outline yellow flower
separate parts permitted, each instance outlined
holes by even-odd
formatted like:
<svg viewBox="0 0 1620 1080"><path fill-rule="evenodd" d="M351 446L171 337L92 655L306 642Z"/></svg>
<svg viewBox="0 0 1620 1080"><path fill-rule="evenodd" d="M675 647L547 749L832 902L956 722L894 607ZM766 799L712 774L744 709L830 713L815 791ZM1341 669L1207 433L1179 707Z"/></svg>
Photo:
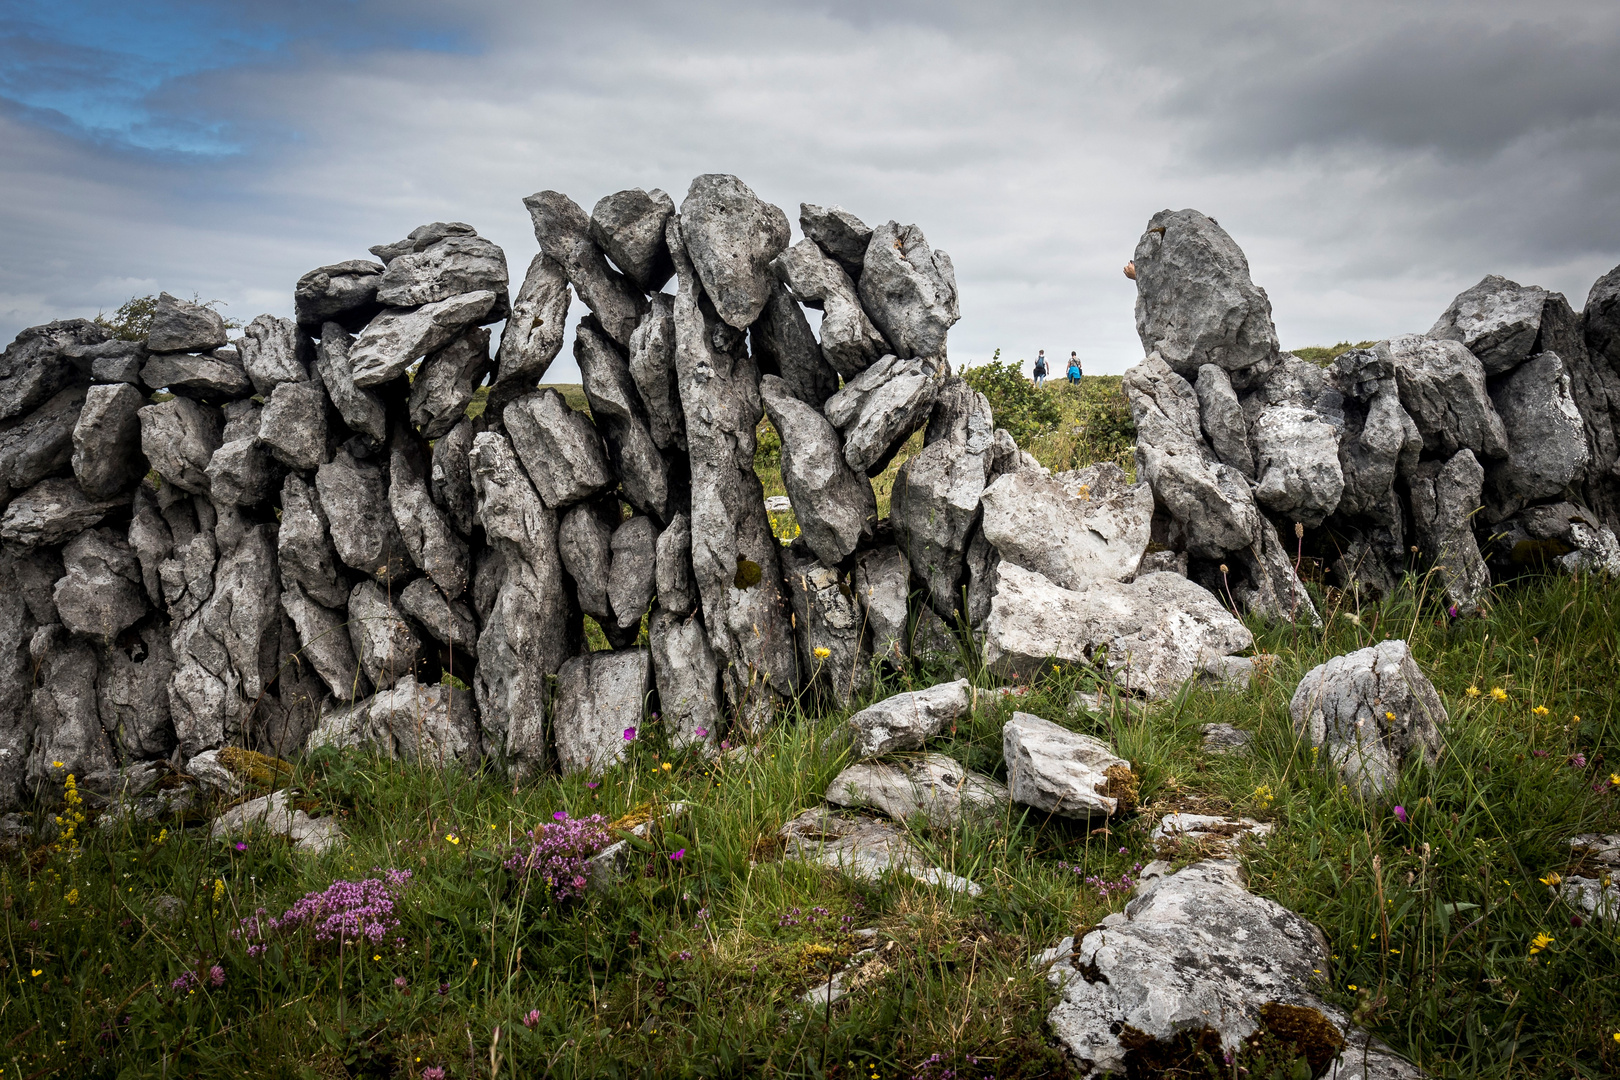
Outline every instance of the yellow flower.
<svg viewBox="0 0 1620 1080"><path fill-rule="evenodd" d="M1465 692L1466 696L1473 698L1479 697L1481 693L1477 685L1470 685Z"/></svg>
<svg viewBox="0 0 1620 1080"><path fill-rule="evenodd" d="M1351 991L1356 991L1358 988L1356 984L1349 984L1347 988Z"/></svg>
<svg viewBox="0 0 1620 1080"><path fill-rule="evenodd" d="M225 892L225 884L222 879L216 879L213 889L213 903L217 905L223 899Z"/></svg>
<svg viewBox="0 0 1620 1080"><path fill-rule="evenodd" d="M1538 934L1533 938L1529 951L1531 956L1538 953L1555 941L1554 937L1543 932Z"/></svg>
<svg viewBox="0 0 1620 1080"><path fill-rule="evenodd" d="M373 959L375 961L380 961L381 957L380 954L374 954Z"/></svg>
<svg viewBox="0 0 1620 1080"><path fill-rule="evenodd" d="M825 659L830 657L830 649L823 647L815 647L813 651L814 656L819 659Z"/></svg>
<svg viewBox="0 0 1620 1080"><path fill-rule="evenodd" d="M662 765L662 769L665 771L671 771L673 766L671 762L664 762Z"/></svg>
<svg viewBox="0 0 1620 1080"><path fill-rule="evenodd" d="M457 836L451 833L445 835L445 839L452 844L459 844L460 840Z"/></svg>
<svg viewBox="0 0 1620 1080"><path fill-rule="evenodd" d="M41 969L31 969L31 977L38 977L43 973Z"/></svg>
<svg viewBox="0 0 1620 1080"><path fill-rule="evenodd" d="M1611 773L1610 779L1610 783L1616 786L1620 786L1620 774Z"/></svg>
<svg viewBox="0 0 1620 1080"><path fill-rule="evenodd" d="M1554 887L1561 883L1561 875L1553 871L1546 877L1539 879L1545 886Z"/></svg>
<svg viewBox="0 0 1620 1080"><path fill-rule="evenodd" d="M1393 712L1386 711L1385 715L1385 719L1393 722L1397 719Z"/></svg>
<svg viewBox="0 0 1620 1080"><path fill-rule="evenodd" d="M79 891L75 888L65 894L64 899L68 905L72 906L77 904L79 900Z"/></svg>
<svg viewBox="0 0 1620 1080"><path fill-rule="evenodd" d="M160 845L164 844L168 837L168 832L166 828L162 828L154 844Z"/></svg>
<svg viewBox="0 0 1620 1080"><path fill-rule="evenodd" d="M52 768L64 768L65 766L63 762L59 761L52 761Z"/></svg>
<svg viewBox="0 0 1620 1080"><path fill-rule="evenodd" d="M1620 1032L1614 1032L1613 1037L1616 1042L1620 1042Z"/></svg>
<svg viewBox="0 0 1620 1080"><path fill-rule="evenodd" d="M1497 702L1505 702L1508 698L1507 692L1502 687L1493 687L1490 692L1491 698Z"/></svg>
<svg viewBox="0 0 1620 1080"><path fill-rule="evenodd" d="M1538 705L1532 709L1533 714L1539 716L1544 716L1548 715L1549 711L1548 707Z"/></svg>

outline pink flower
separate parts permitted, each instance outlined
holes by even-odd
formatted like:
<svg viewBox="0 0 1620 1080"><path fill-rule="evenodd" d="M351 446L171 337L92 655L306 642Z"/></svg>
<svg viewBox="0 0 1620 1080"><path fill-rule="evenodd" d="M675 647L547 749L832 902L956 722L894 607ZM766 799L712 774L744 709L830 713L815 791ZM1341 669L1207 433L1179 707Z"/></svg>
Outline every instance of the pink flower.
<svg viewBox="0 0 1620 1080"><path fill-rule="evenodd" d="M709 733L707 729L702 727L700 727L695 729L694 735L698 738L706 738Z"/></svg>
<svg viewBox="0 0 1620 1080"><path fill-rule="evenodd" d="M686 851L684 847L668 855L669 859L677 862L684 858Z"/></svg>
<svg viewBox="0 0 1620 1080"><path fill-rule="evenodd" d="M1407 824L1409 820L1407 812L1403 806L1398 805L1393 808L1394 816L1403 824Z"/></svg>
<svg viewBox="0 0 1620 1080"><path fill-rule="evenodd" d="M623 732L623 737L626 742L633 741L637 738L637 728L633 727L627 727Z"/></svg>
<svg viewBox="0 0 1620 1080"><path fill-rule="evenodd" d="M594 789L600 786L600 782L592 781L588 781L586 786L590 789Z"/></svg>
<svg viewBox="0 0 1620 1080"><path fill-rule="evenodd" d="M423 1070L421 1075L423 1080L445 1080L446 1076L446 1071L441 1067L437 1066L433 1066Z"/></svg>
<svg viewBox="0 0 1620 1080"><path fill-rule="evenodd" d="M533 1030L538 1024L541 1015L539 1009L532 1009L529 1013L522 1018L522 1022L526 1028Z"/></svg>
<svg viewBox="0 0 1620 1080"><path fill-rule="evenodd" d="M226 980L226 974L222 966L215 964L209 968L209 981L212 986L216 988L223 987Z"/></svg>
<svg viewBox="0 0 1620 1080"><path fill-rule="evenodd" d="M233 846L237 852L245 852L248 845L244 842L239 841Z"/></svg>
<svg viewBox="0 0 1620 1080"><path fill-rule="evenodd" d="M553 819L560 822L568 820L568 814L563 811L558 811L553 814Z"/></svg>
<svg viewBox="0 0 1620 1080"><path fill-rule="evenodd" d="M1579 768L1583 768L1587 765L1587 760L1584 754L1576 753L1569 758L1569 763L1572 767Z"/></svg>
<svg viewBox="0 0 1620 1080"><path fill-rule="evenodd" d="M397 976L393 981L393 983L397 989L403 992L408 989L408 980L403 976Z"/></svg>
<svg viewBox="0 0 1620 1080"><path fill-rule="evenodd" d="M719 747L723 750L729 750L731 747L729 740L722 740Z"/></svg>

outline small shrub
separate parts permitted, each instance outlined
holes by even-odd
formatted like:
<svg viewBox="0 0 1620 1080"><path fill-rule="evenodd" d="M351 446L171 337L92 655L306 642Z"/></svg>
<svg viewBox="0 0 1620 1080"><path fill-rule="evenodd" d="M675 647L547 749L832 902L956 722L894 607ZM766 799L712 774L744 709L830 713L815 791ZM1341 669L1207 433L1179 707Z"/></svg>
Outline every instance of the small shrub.
<svg viewBox="0 0 1620 1080"><path fill-rule="evenodd" d="M998 427L1005 428L1022 447L1039 436L1056 428L1062 419L1062 410L1053 395L1038 388L1023 374L1019 366L999 360L999 348L989 363L965 369L962 374L969 385L988 399Z"/></svg>

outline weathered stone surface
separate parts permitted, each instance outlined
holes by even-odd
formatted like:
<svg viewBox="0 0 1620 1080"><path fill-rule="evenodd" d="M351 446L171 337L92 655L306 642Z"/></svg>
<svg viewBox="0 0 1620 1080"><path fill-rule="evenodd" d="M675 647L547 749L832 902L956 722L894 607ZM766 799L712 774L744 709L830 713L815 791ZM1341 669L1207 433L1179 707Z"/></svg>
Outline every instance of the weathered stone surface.
<svg viewBox="0 0 1620 1080"><path fill-rule="evenodd" d="M1428 332L1427 337L1460 342L1481 361L1487 375L1497 375L1510 371L1531 356L1538 336L1547 291L1535 286L1525 287L1497 275L1487 275L1481 282L1459 294Z"/></svg>
<svg viewBox="0 0 1620 1080"><path fill-rule="evenodd" d="M479 663L472 678L488 750L504 759L513 775L526 778L544 768L547 760L546 704L549 694L547 680L577 648L582 632L572 590L566 587L557 544L557 516L535 492L508 441L497 433L483 432L474 439L470 461L480 520L490 545L500 556L500 583L487 616L480 610Z"/></svg>
<svg viewBox="0 0 1620 1080"><path fill-rule="evenodd" d="M349 332L358 331L382 309L375 298L384 269L381 264L365 260L350 260L315 269L303 275L295 285L294 302L297 323L313 333L319 333L326 322L334 322Z"/></svg>
<svg viewBox="0 0 1620 1080"><path fill-rule="evenodd" d="M110 336L107 330L88 320L75 318L24 329L0 356L0 421L10 420L32 410L69 384L87 382L80 367L68 354L106 343Z"/></svg>
<svg viewBox="0 0 1620 1080"><path fill-rule="evenodd" d="M871 655L865 644L863 618L849 584L836 568L821 564L805 545L797 543L782 554L785 581L795 615L802 685L816 683L829 689L833 701L845 708L871 683Z"/></svg>
<svg viewBox="0 0 1620 1080"><path fill-rule="evenodd" d="M1339 457L1344 486L1336 513L1341 517L1362 516L1387 525L1393 520L1391 493L1397 473L1416 466L1422 447L1422 434L1400 403L1392 355L1387 350L1357 349L1341 354L1334 362L1332 380L1346 399L1345 425L1339 439Z"/></svg>
<svg viewBox="0 0 1620 1080"><path fill-rule="evenodd" d="M323 854L340 846L344 839L343 831L334 817L312 818L302 810L290 805L288 792L283 789L262 797L249 800L227 810L214 820L209 833L212 838L221 838L233 835L286 837L298 850L315 855Z"/></svg>
<svg viewBox="0 0 1620 1080"><path fill-rule="evenodd" d="M469 327L482 321L495 307L498 297L494 291L482 290L458 295L413 309L391 308L386 310L363 329L348 352L348 360L354 385L362 389L386 383L402 376L416 360L447 345Z"/></svg>
<svg viewBox="0 0 1620 1080"><path fill-rule="evenodd" d="M576 329L574 353L595 426L602 436L611 466L618 477L626 500L639 510L666 522L672 509L670 467L653 440L645 407L629 371L628 360L592 320L583 320Z"/></svg>
<svg viewBox="0 0 1620 1080"><path fill-rule="evenodd" d="M63 549L64 575L55 585L53 599L63 625L70 631L106 645L145 615L148 609L138 560L123 537L107 527L78 533Z"/></svg>
<svg viewBox="0 0 1620 1080"><path fill-rule="evenodd" d="M647 412L650 430L655 444L663 451L684 451L686 447L684 425L675 368L675 334L672 298L659 292L651 297L649 310L644 314L630 338L629 353L629 370Z"/></svg>
<svg viewBox="0 0 1620 1080"><path fill-rule="evenodd" d="M792 694L796 684L795 646L779 564L779 549L764 508L762 486L753 468L757 426L763 414L756 369L737 334L702 306L703 294L682 240L680 218L671 218L668 240L680 282L674 311L678 381L686 421L691 473L691 543L693 574L702 603L704 624L723 667L726 692L733 711L745 728L768 723L777 702Z"/></svg>
<svg viewBox="0 0 1620 1080"><path fill-rule="evenodd" d="M1249 752L1254 733L1223 723L1208 723L1201 726L1201 747L1207 753L1220 756L1246 756Z"/></svg>
<svg viewBox="0 0 1620 1080"><path fill-rule="evenodd" d="M223 317L209 306L181 300L162 291L155 307L146 346L153 353L199 352L222 348L228 343Z"/></svg>
<svg viewBox="0 0 1620 1080"><path fill-rule="evenodd" d="M280 600L283 610L294 626L300 647L299 654L327 687L335 699L341 702L353 701L369 693L370 683L355 654L346 607L333 609L316 602L296 580L285 580Z"/></svg>
<svg viewBox="0 0 1620 1080"><path fill-rule="evenodd" d="M347 604L350 585L338 565L338 557L327 527L327 520L316 489L296 474L289 474L284 481L281 496L281 515L278 532L278 554L281 573L285 581L299 585L314 601L329 608L341 609Z"/></svg>
<svg viewBox="0 0 1620 1080"><path fill-rule="evenodd" d="M1589 293L1582 314L1582 326L1585 343L1594 359L1605 360L1612 370L1620 375L1620 265L1595 281Z"/></svg>
<svg viewBox="0 0 1620 1080"><path fill-rule="evenodd" d="M471 327L448 345L425 358L412 382L408 405L411 422L420 429L424 438L432 440L442 437L458 422L463 419L476 389L490 369L489 331L482 327Z"/></svg>
<svg viewBox="0 0 1620 1080"><path fill-rule="evenodd" d="M566 661L558 671L554 711L555 734L559 764L565 774L579 772L598 774L624 759L629 743L624 731L641 725L648 693L653 685L650 655L645 649L606 652L588 652Z"/></svg>
<svg viewBox="0 0 1620 1080"><path fill-rule="evenodd" d="M854 471L845 460L838 432L816 408L793 396L784 380L768 375L761 380L760 393L763 404L782 441L781 464L783 481L807 544L821 561L836 567L864 541L871 537L877 520L876 500L869 480Z"/></svg>
<svg viewBox="0 0 1620 1080"><path fill-rule="evenodd" d="M1486 390L1484 369L1477 358L1458 342L1404 335L1379 344L1376 349L1389 355L1395 370L1401 403L1422 433L1425 454L1450 457L1465 448L1484 458L1500 458L1508 453L1507 435Z"/></svg>
<svg viewBox="0 0 1620 1080"><path fill-rule="evenodd" d="M1241 249L1217 223L1193 209L1175 211L1164 210L1154 215L1135 249L1136 325L1145 353L1156 353L1182 377L1193 378L1203 364L1213 364L1231 373L1270 363L1279 353L1266 292L1252 283L1248 263Z"/></svg>
<svg viewBox="0 0 1620 1080"><path fill-rule="evenodd" d="M957 288L952 261L944 251L931 248L919 227L890 221L874 228L864 257L859 282L860 300L871 321L902 358L946 356L946 332L960 317Z"/></svg>
<svg viewBox="0 0 1620 1080"><path fill-rule="evenodd" d="M419 249L403 254L389 262L378 284L376 298L382 304L395 307L412 307L445 301L458 296L487 291L503 298L507 290L508 274L503 250L487 239L473 235L450 235Z"/></svg>
<svg viewBox="0 0 1620 1080"><path fill-rule="evenodd" d="M659 605L664 610L684 616L697 607L699 599L692 571L690 522L686 515L677 513L658 537L655 550L655 589Z"/></svg>
<svg viewBox="0 0 1620 1080"><path fill-rule="evenodd" d="M910 568L903 552L893 543L858 553L853 576L855 598L861 609L873 656L889 664L902 665L908 657L908 603L910 591Z"/></svg>
<svg viewBox="0 0 1620 1080"><path fill-rule="evenodd" d="M27 789L25 781L30 749L35 729L35 718L29 706L35 682L35 662L30 645L41 620L35 619L17 571L20 563L28 562L45 553L20 551L8 545L0 547L0 809L13 810L23 803ZM47 586L40 598L40 607L51 606L50 590ZM52 612L40 611L40 615L53 616Z"/></svg>
<svg viewBox="0 0 1620 1080"><path fill-rule="evenodd" d="M257 394L267 397L278 384L306 381L309 375L306 359L301 353L298 326L291 320L261 314L243 328L242 336L235 343L244 368Z"/></svg>
<svg viewBox="0 0 1620 1080"><path fill-rule="evenodd" d="M1122 687L1158 700L1172 695L1189 679L1219 672L1222 659L1252 646L1251 633L1206 590L1178 574L1150 574L1127 585L1100 579L1081 592L1061 589L1037 573L1004 561L997 570L997 586L985 628L985 661L1003 670L1030 677L1050 660L1089 664L1095 651L1106 647L1108 668Z"/></svg>
<svg viewBox="0 0 1620 1080"><path fill-rule="evenodd" d="M671 747L677 750L695 746L712 747L717 743L724 715L720 684L720 661L711 648L700 615L686 616L660 607L649 617L649 644L655 682L659 697L659 709Z"/></svg>
<svg viewBox="0 0 1620 1080"><path fill-rule="evenodd" d="M1486 471L1493 516L1496 520L1534 500L1558 495L1583 475L1591 458L1584 425L1571 393L1570 378L1558 354L1546 351L1522 363L1498 383L1490 397L1507 435L1508 451L1506 459L1495 463Z"/></svg>
<svg viewBox="0 0 1620 1080"><path fill-rule="evenodd" d="M960 679L921 690L897 694L869 706L850 717L847 724L853 738L852 757L861 759L899 751L923 749L928 739L940 733L947 726L967 716L974 705L974 691L967 679Z"/></svg>
<svg viewBox="0 0 1620 1080"><path fill-rule="evenodd" d="M97 682L97 706L102 725L126 758L153 759L168 755L175 747L175 736L170 716L168 686L175 666L167 626L149 624L138 631L139 641L128 649L117 647L103 650Z"/></svg>
<svg viewBox="0 0 1620 1080"><path fill-rule="evenodd" d="M122 383L137 386L144 385L139 375L147 357L144 342L114 339L97 345L71 346L67 352L74 358L89 357L91 365L91 382L99 384Z"/></svg>
<svg viewBox="0 0 1620 1080"><path fill-rule="evenodd" d="M275 459L294 469L313 470L323 463L327 456L327 396L320 380L278 383L271 392L259 418L258 441Z"/></svg>
<svg viewBox="0 0 1620 1080"><path fill-rule="evenodd" d="M621 512L617 497L609 496L573 507L561 518L557 541L562 565L574 582L580 607L608 632L617 626L609 594L613 555L612 536L620 522Z"/></svg>
<svg viewBox="0 0 1620 1080"><path fill-rule="evenodd" d="M1449 720L1439 696L1416 663L1405 640L1387 640L1365 649L1334 658L1308 672L1300 681L1289 707L1296 731L1322 749L1354 791L1368 799L1392 790L1405 764L1418 757L1434 765L1440 749L1440 728Z"/></svg>
<svg viewBox="0 0 1620 1080"><path fill-rule="evenodd" d="M147 471L145 458L140 449L141 424L137 413L146 403L145 395L128 383L90 386L83 400L83 406L72 429L72 468L81 487L91 498L109 498L131 487Z"/></svg>
<svg viewBox="0 0 1620 1080"><path fill-rule="evenodd" d="M168 390L180 396L216 402L247 396L253 392L253 386L234 350L220 349L209 354L161 354L150 356L142 369L142 379L146 386L154 390Z"/></svg>
<svg viewBox="0 0 1620 1080"><path fill-rule="evenodd" d="M465 418L434 444L430 465L430 490L435 503L444 509L454 527L464 536L471 536L476 519L476 497L473 490L469 461L470 451L474 437L483 427L479 421Z"/></svg>
<svg viewBox="0 0 1620 1080"><path fill-rule="evenodd" d="M1005 559L1036 572L1065 589L1078 590L1096 580L1128 581L1135 575L1150 538L1153 496L1147 483L1128 484L1123 470L1109 462L1053 478L1031 470L1002 475L984 491L982 532Z"/></svg>
<svg viewBox="0 0 1620 1080"><path fill-rule="evenodd" d="M891 497L891 516L898 545L905 554L914 575L922 580L929 604L940 617L955 623L963 603L960 592L966 573L966 556L973 530L978 521L987 467L987 438L977 444L986 448L975 452L949 439L933 443L905 462L897 475Z"/></svg>
<svg viewBox="0 0 1620 1080"><path fill-rule="evenodd" d="M921 813L934 827L947 828L960 823L965 817L992 817L1000 813L1008 801L1008 788L991 778L963 767L944 754L932 753L856 763L842 771L826 788L826 801L840 807L876 809L899 822Z"/></svg>
<svg viewBox="0 0 1620 1080"><path fill-rule="evenodd" d="M167 401L142 407L137 413L141 427L141 447L147 459L165 482L187 492L207 494L209 481L205 469L222 441L224 417L219 409L187 398L174 398Z"/></svg>
<svg viewBox="0 0 1620 1080"><path fill-rule="evenodd" d="M778 208L763 201L737 177L724 174L706 174L695 177L681 206L678 221L687 256L721 320L738 330L746 330L759 316L768 301L772 279L770 261L788 246L791 234L785 214Z"/></svg>
<svg viewBox="0 0 1620 1080"><path fill-rule="evenodd" d="M346 565L384 582L406 573L407 554L386 495L384 473L378 465L370 461L358 461L345 449L340 448L331 461L320 466L316 473L315 486L336 552Z"/></svg>
<svg viewBox="0 0 1620 1080"><path fill-rule="evenodd" d="M597 495L614 486L616 480L601 439L590 418L570 407L558 391L547 388L517 399L508 405L502 417L509 437L538 493L549 508L564 508Z"/></svg>
<svg viewBox="0 0 1620 1080"><path fill-rule="evenodd" d="M399 596L399 608L410 616L437 641L461 651L474 658L477 654L477 631L472 611L464 598L450 599L428 579L419 578L407 585Z"/></svg>
<svg viewBox="0 0 1620 1080"><path fill-rule="evenodd" d="M1194 388L1198 400L1202 431L1217 458L1224 464L1237 470L1252 481L1257 477L1247 421L1228 372L1216 364L1203 364L1198 369Z"/></svg>
<svg viewBox="0 0 1620 1080"><path fill-rule="evenodd" d="M919 850L894 826L875 818L841 816L828 807L814 807L793 818L780 830L787 857L809 861L837 871L852 879L875 884L891 873L903 874L916 880L970 896L980 895L983 889L975 883L930 865Z"/></svg>
<svg viewBox="0 0 1620 1080"><path fill-rule="evenodd" d="M565 336L567 314L571 299L567 276L560 264L540 253L532 260L502 332L496 358L496 376L491 391L492 403L526 393L542 377L562 348Z"/></svg>
<svg viewBox="0 0 1620 1080"><path fill-rule="evenodd" d="M93 500L86 496L74 480L57 478L44 480L13 498L0 517L0 540L24 548L58 544L95 525L107 514L125 505L125 499Z"/></svg>
<svg viewBox="0 0 1620 1080"><path fill-rule="evenodd" d="M161 515L151 484L144 483L135 491L128 541L140 564L143 584L149 599L160 607L163 602L161 580L159 576L159 565L172 554L174 540L171 529Z"/></svg>
<svg viewBox="0 0 1620 1080"><path fill-rule="evenodd" d="M885 356L843 386L824 406L825 416L844 436L844 457L853 470L872 476L880 474L911 435L926 422L939 388L936 363L928 359L905 360Z"/></svg>
<svg viewBox="0 0 1620 1080"><path fill-rule="evenodd" d="M1471 450L1462 450L1448 461L1424 462L1412 470L1408 477L1411 508L1419 552L1439 571L1449 602L1463 612L1473 612L1480 604L1490 586L1490 575L1479 549L1471 523L1480 506L1485 473Z"/></svg>
<svg viewBox="0 0 1620 1080"><path fill-rule="evenodd" d="M215 450L205 471L209 484L209 495L216 506L253 506L268 500L279 487L282 471L268 452L262 448L257 436L262 409L251 401L231 402L226 409L226 423L219 448Z"/></svg>
<svg viewBox="0 0 1620 1080"><path fill-rule="evenodd" d="M471 225L461 222L432 222L413 229L404 240L373 246L369 250L387 266L402 256L415 252L420 252L448 237L456 236L469 237L477 236L476 231Z"/></svg>
<svg viewBox="0 0 1620 1080"><path fill-rule="evenodd" d="M1620 580L1620 541L1591 511L1568 502L1563 501L1528 508L1493 527L1488 543L1493 567L1515 572L1553 564L1571 573L1604 573Z"/></svg>
<svg viewBox="0 0 1620 1080"><path fill-rule="evenodd" d="M389 475L388 504L405 552L413 564L425 572L439 588L452 598L462 595L468 586L470 573L469 546L453 528L447 514L434 503L429 492L426 450L409 430L400 427L392 440Z"/></svg>
<svg viewBox="0 0 1620 1080"><path fill-rule="evenodd" d="M608 335L621 347L627 347L632 333L647 304L642 292L620 273L609 267L603 252L590 237L590 222L582 208L562 193L547 190L523 199L532 220L535 235L544 255L560 265L574 289Z"/></svg>
<svg viewBox="0 0 1620 1080"><path fill-rule="evenodd" d="M393 758L441 767L456 761L466 767L476 764L486 750L470 694L447 685L423 685L407 673L392 686L348 708L325 712L310 739L311 748L322 746L348 747L360 746Z"/></svg>
<svg viewBox="0 0 1620 1080"><path fill-rule="evenodd" d="M116 765L113 748L99 717L94 683L98 672L97 648L56 628L41 628L31 642L34 678L30 706L34 728L26 775L33 785L59 790L67 774L82 776L111 771Z"/></svg>
<svg viewBox="0 0 1620 1080"><path fill-rule="evenodd" d="M1576 489L1582 501L1611 529L1620 529L1620 367L1613 366L1601 352L1587 350L1582 316L1575 314L1563 294L1549 293L1542 314L1539 334L1531 356L1550 351L1558 354L1570 379L1571 396L1581 416L1590 453L1588 468ZM1594 312L1592 317L1601 321L1601 312Z"/></svg>
<svg viewBox="0 0 1620 1080"><path fill-rule="evenodd" d="M74 455L74 435L82 418L88 392L84 386L74 385L61 390L33 412L13 422L0 433L0 495L30 487L48 477L68 471Z"/></svg>
<svg viewBox="0 0 1620 1080"><path fill-rule="evenodd" d="M1259 480L1254 489L1255 501L1285 518L1315 528L1337 509L1345 482L1340 462L1340 429L1313 409L1284 405L1262 408L1251 432Z"/></svg>
<svg viewBox="0 0 1620 1080"><path fill-rule="evenodd" d="M171 556L158 567L165 603L172 623L179 623L193 616L213 594L215 570L219 552L212 529L196 529L194 525L192 535L187 539L176 539Z"/></svg>
<svg viewBox="0 0 1620 1080"><path fill-rule="evenodd" d="M855 284L839 263L828 257L812 239L805 239L787 249L772 262L772 270L799 303L822 311L820 349L826 363L845 379L852 378L893 350L862 307Z"/></svg>
<svg viewBox="0 0 1620 1080"><path fill-rule="evenodd" d="M1298 555L1297 538L1292 548L1286 545L1270 521L1263 518L1258 524L1256 541L1245 549L1231 553L1232 571L1220 585L1245 610L1274 621L1289 622L1316 627L1321 625L1320 616L1295 568ZM1216 583L1211 579L1201 579L1200 583L1216 592Z"/></svg>
<svg viewBox="0 0 1620 1080"><path fill-rule="evenodd" d="M1051 814L1083 820L1126 813L1134 809L1139 783L1129 763L1100 740L1067 729L1030 713L1017 712L1003 725L1003 749L1008 771L1008 785L1011 801Z"/></svg>
<svg viewBox="0 0 1620 1080"><path fill-rule="evenodd" d="M345 424L353 431L367 436L378 446L385 441L387 428L386 411L382 401L373 392L358 388L354 381L350 355L355 341L336 322L323 325L321 339L316 354L316 367L322 384Z"/></svg>
<svg viewBox="0 0 1620 1080"><path fill-rule="evenodd" d="M659 531L653 520L645 515L635 515L617 526L611 534L611 568L607 585L608 598L619 629L639 631L642 617L647 613L655 590L656 545Z"/></svg>
<svg viewBox="0 0 1620 1080"><path fill-rule="evenodd" d="M596 203L590 218L589 235L619 270L644 291L655 292L674 274L674 267L665 239L666 224L676 210L670 195L656 188L651 192L636 187L606 196Z"/></svg>
<svg viewBox="0 0 1620 1080"><path fill-rule="evenodd" d="M818 244L824 252L836 260L852 279L860 276L873 230L841 206L824 207L801 202L799 221L803 235Z"/></svg>
<svg viewBox="0 0 1620 1080"><path fill-rule="evenodd" d="M380 690L385 690L416 669L423 652L421 640L407 619L402 617L391 598L373 581L363 579L351 592L348 605L348 628L354 650L362 670L371 684Z"/></svg>
<svg viewBox="0 0 1620 1080"><path fill-rule="evenodd" d="M838 390L839 374L828 364L801 308L780 282L773 282L765 309L750 329L752 352L763 374L782 378L790 395L818 409ZM823 318L824 333L827 324Z"/></svg>

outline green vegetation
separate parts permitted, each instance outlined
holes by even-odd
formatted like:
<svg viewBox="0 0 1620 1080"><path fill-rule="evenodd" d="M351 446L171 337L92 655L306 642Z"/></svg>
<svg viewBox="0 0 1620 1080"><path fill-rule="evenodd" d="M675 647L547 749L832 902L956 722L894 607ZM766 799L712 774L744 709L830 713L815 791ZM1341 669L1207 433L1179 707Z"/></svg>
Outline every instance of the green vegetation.
<svg viewBox="0 0 1620 1080"><path fill-rule="evenodd" d="M1333 346L1313 346L1290 350L1286 350L1299 358L1324 367L1328 366L1340 355L1353 349L1365 349L1376 345L1378 341L1371 340L1354 343L1341 342Z"/></svg>
<svg viewBox="0 0 1620 1080"><path fill-rule="evenodd" d="M153 296L131 297L110 316L98 312L93 321L109 330L115 338L123 340L144 340L149 334L157 303L157 297Z"/></svg>

